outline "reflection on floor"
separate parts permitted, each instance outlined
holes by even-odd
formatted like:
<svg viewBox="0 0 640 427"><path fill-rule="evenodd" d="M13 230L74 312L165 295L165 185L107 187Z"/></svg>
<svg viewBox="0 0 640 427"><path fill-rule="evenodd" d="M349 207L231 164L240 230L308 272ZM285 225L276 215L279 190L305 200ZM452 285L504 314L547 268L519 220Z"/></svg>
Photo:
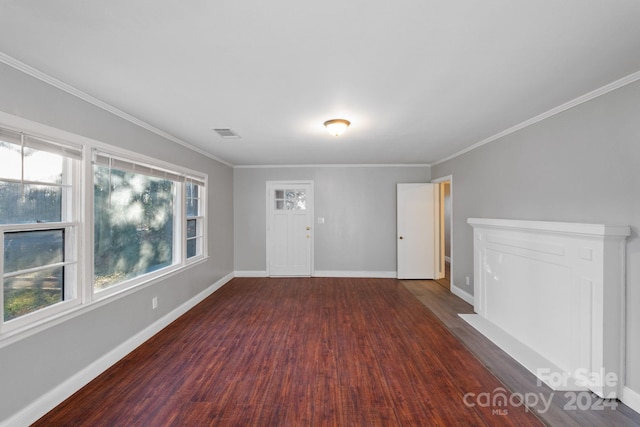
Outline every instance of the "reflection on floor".
<svg viewBox="0 0 640 427"><path fill-rule="evenodd" d="M517 396L536 398L535 402L531 400L529 410L549 426L640 426L640 414L618 401L602 399L589 392L574 392L552 391L534 375L461 318L458 313L473 313L473 307L444 288L440 281L422 280L401 280L402 284L421 302L438 317L441 322L502 382L510 397ZM495 422L498 423L502 421L498 411ZM487 390L489 394L493 391Z"/></svg>
<svg viewBox="0 0 640 427"><path fill-rule="evenodd" d="M441 279L436 280L436 284L437 283L447 289L447 290L450 289L451 268L451 266L450 262L446 261L445 262L445 277Z"/></svg>

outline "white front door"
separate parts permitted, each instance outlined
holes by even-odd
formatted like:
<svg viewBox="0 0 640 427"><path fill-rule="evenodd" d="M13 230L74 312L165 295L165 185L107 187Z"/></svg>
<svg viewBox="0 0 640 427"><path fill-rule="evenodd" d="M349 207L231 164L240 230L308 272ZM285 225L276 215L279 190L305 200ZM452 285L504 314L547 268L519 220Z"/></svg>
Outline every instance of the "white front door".
<svg viewBox="0 0 640 427"><path fill-rule="evenodd" d="M397 184L397 275L399 279L437 279L439 260L438 244L439 240L439 197L438 184L423 183Z"/></svg>
<svg viewBox="0 0 640 427"><path fill-rule="evenodd" d="M311 265L313 232L312 228L313 208L313 187L311 182L267 182L267 263L269 276L311 276Z"/></svg>

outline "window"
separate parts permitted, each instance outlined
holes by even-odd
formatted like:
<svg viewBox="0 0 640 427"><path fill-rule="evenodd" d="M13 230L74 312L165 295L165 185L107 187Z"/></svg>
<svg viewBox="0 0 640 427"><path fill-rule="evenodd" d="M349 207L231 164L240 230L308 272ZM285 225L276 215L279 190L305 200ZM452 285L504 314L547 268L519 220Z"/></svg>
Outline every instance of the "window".
<svg viewBox="0 0 640 427"><path fill-rule="evenodd" d="M0 128L0 231L2 240L0 261L2 274L2 314L0 330L23 324L25 320L68 307L69 303L77 302L78 286L76 249L77 245L77 201L74 197L81 154L80 148L45 140L32 136Z"/></svg>
<svg viewBox="0 0 640 427"><path fill-rule="evenodd" d="M169 266L174 263L174 223L176 203L176 182L180 180L180 175L171 175L168 180L165 172L105 155L97 155L94 170L94 285L96 292L119 283Z"/></svg>
<svg viewBox="0 0 640 427"><path fill-rule="evenodd" d="M107 154L96 153L94 168L94 291L99 292L135 278L182 263L181 248L185 245L188 259L202 254L203 224L200 207L201 199L199 192L204 183L184 176L176 172L157 168ZM186 218L186 237L183 230L181 218ZM177 200L186 200L183 207ZM183 187L186 191L186 197L182 195Z"/></svg>
<svg viewBox="0 0 640 427"><path fill-rule="evenodd" d="M277 210L306 210L306 194L305 190L299 189L294 190L292 189L276 189L274 192L274 201L275 203L274 208Z"/></svg>
<svg viewBox="0 0 640 427"><path fill-rule="evenodd" d="M187 225L186 240L186 258L190 259L203 254L204 237L203 232L204 226L203 222L204 218L203 216L202 199L200 195L204 187L204 183L188 176L186 183L186 221Z"/></svg>
<svg viewBox="0 0 640 427"><path fill-rule="evenodd" d="M0 127L0 341L6 336L15 336L34 325L46 325L48 319L69 313L78 308L109 297L195 263L206 257L206 176L115 148L113 152L104 144L56 131L55 135L66 135L73 144ZM32 130L45 128L34 123ZM83 158L83 152L93 154Z"/></svg>

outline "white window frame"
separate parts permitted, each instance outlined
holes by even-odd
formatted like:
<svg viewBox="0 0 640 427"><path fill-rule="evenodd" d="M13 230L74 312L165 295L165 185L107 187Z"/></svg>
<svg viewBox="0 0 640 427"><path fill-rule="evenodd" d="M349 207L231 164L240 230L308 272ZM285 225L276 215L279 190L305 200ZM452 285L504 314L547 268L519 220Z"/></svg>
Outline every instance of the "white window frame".
<svg viewBox="0 0 640 427"><path fill-rule="evenodd" d="M15 132L23 132L32 136L83 151L82 159L76 162L73 170L70 194L73 202L63 198L63 218L73 220L53 223L9 225L0 225L0 232L65 228L65 260L72 260L68 268L73 270L74 281L72 289L64 288L73 298L32 312L4 323L4 289L0 290L0 348L66 320L101 306L112 300L125 297L158 281L204 261L208 258L206 201L208 189L208 175L203 173L162 161L105 143L63 131L0 111L0 127ZM94 179L93 154L96 150L142 166L175 174L174 178L178 177L174 188L175 196L173 265L124 281L99 292L94 292L93 279L94 259L93 255L94 245ZM186 177L202 183L200 196L203 239L202 254L186 259ZM4 244L0 241L0 279L4 272ZM68 275L65 270L65 282Z"/></svg>
<svg viewBox="0 0 640 427"><path fill-rule="evenodd" d="M183 201L185 218L183 222L184 230L184 250L183 256L187 263L193 263L206 256L207 241L206 240L207 233L206 232L206 191L207 185L206 180L199 177L187 176L183 192L184 196ZM189 198L186 193L187 183L198 185L198 216L189 216L186 207L186 203ZM196 220L196 235L193 237L187 237L187 224L189 220ZM187 254L188 240L196 240L196 254L188 259ZM201 247L197 246L198 238L200 242Z"/></svg>
<svg viewBox="0 0 640 427"><path fill-rule="evenodd" d="M91 294L93 300L99 300L143 284L181 269L188 264L200 261L207 257L203 247L202 254L187 260L186 255L186 179L196 179L200 182L206 183L207 176L194 175L192 171L180 171L173 165L155 160L144 156L122 150L116 150L112 149L94 149L92 156L92 164L105 161L98 159L110 158L120 163L122 167L114 166L114 168L155 177L169 179L175 182L174 191L173 242L172 259L172 264L163 268L128 279L104 289L98 290L93 286L93 275L94 261L92 255L91 264L91 289L87 289L87 293ZM93 224L93 175L92 173L91 190L92 228ZM93 253L93 245L90 252ZM95 237L92 230L91 235ZM205 225L203 220L203 230Z"/></svg>
<svg viewBox="0 0 640 427"><path fill-rule="evenodd" d="M0 291L0 334L19 329L55 316L81 304L80 267L78 246L81 239L82 228L78 219L80 215L80 174L82 159L65 157L63 161L63 182L59 184L55 183L25 180L16 181L12 179L0 179L4 182L17 182L28 185L39 185L62 188L61 220L57 222L12 224L0 224L0 283L2 287ZM64 267L63 293L67 296L65 300L36 310L8 321L4 321L4 278L57 267ZM48 230L64 230L64 261L58 263L21 270L7 274L4 273L4 234L14 232L45 231ZM23 132L4 125L0 127L10 131L20 133L23 146L27 137L33 138L40 147L33 147L39 149L50 147L57 147L62 154L67 150L77 153L82 153L82 147L66 142L60 142L41 136Z"/></svg>

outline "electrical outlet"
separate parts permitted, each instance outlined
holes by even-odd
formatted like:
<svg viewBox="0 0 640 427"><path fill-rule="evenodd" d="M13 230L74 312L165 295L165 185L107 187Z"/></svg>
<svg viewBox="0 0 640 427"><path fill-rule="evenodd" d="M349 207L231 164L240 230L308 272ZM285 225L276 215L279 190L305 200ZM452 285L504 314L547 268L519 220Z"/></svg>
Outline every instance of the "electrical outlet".
<svg viewBox="0 0 640 427"><path fill-rule="evenodd" d="M157 309L158 305L158 300L157 296L154 296L152 299L152 309Z"/></svg>

